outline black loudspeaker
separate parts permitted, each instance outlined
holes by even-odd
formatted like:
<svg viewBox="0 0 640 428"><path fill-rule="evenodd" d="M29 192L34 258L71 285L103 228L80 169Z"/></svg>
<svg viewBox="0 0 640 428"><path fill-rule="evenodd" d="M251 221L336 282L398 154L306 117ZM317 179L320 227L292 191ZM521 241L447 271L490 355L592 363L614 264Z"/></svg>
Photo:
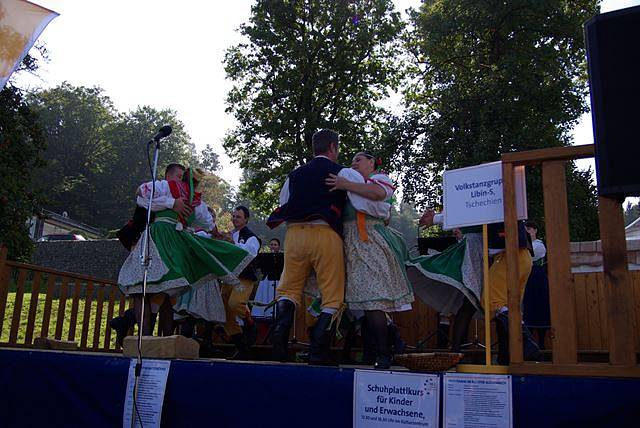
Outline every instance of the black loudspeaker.
<svg viewBox="0 0 640 428"><path fill-rule="evenodd" d="M621 198L628 196L640 196L640 6L638 6L598 15L589 20L585 25L585 30L595 148L598 191L600 195Z"/></svg>

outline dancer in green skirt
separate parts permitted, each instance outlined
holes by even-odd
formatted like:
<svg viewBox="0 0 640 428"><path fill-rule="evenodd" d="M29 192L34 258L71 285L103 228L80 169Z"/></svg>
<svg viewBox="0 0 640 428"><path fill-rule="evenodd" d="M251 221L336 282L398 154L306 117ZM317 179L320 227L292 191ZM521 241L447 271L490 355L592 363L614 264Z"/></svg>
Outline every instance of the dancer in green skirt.
<svg viewBox="0 0 640 428"><path fill-rule="evenodd" d="M150 298L146 303L145 314L149 314L154 298L154 294L163 293L174 298L191 288L201 287L217 279L232 284L239 283L238 275L254 257L244 250L228 242L200 237L193 233L193 228L198 226L205 230L213 230L213 221L205 203L201 201L200 194L194 190L204 174L201 170L190 169L186 173L186 181L164 180L156 181L154 195L151 207L156 216L150 227L150 237L149 244L150 264L148 269L147 288ZM125 295L139 295L142 291L143 267L140 262L143 243L142 238L123 265L117 282ZM138 190L137 205L147 208L152 182L142 184ZM178 200L192 209L179 214L173 209L179 204ZM143 334L150 335L149 321L145 315Z"/></svg>

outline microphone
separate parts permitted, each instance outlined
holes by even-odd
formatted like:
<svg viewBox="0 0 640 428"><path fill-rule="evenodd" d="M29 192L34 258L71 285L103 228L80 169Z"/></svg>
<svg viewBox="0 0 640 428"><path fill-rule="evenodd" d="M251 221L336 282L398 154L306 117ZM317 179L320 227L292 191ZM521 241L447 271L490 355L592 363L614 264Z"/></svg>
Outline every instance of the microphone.
<svg viewBox="0 0 640 428"><path fill-rule="evenodd" d="M168 136L172 133L172 127L169 125L163 125L157 133L153 138L153 141L157 142L162 139L167 137Z"/></svg>

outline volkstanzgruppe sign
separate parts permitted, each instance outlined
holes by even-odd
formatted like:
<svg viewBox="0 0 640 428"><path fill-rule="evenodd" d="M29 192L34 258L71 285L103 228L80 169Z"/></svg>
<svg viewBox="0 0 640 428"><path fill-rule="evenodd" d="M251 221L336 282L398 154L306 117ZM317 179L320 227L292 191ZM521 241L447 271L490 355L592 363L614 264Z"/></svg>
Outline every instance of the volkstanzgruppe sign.
<svg viewBox="0 0 640 428"><path fill-rule="evenodd" d="M444 217L443 226L445 230L460 227L496 223L504 221L504 203L503 190L502 163L498 161L475 166L445 171L443 179L444 201ZM524 167L516 167L515 174L516 203L517 207L518 219L527 219L526 188Z"/></svg>

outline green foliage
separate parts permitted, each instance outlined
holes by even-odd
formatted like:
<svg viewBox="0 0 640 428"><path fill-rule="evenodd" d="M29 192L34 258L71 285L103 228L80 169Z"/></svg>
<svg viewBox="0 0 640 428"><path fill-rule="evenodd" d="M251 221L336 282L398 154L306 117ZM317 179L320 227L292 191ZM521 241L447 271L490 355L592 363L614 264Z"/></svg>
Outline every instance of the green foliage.
<svg viewBox="0 0 640 428"><path fill-rule="evenodd" d="M227 111L235 117L238 125L226 135L224 146L231 158L239 162L241 167L253 172L241 190L263 211L270 211L277 203L277 194L287 174L311 158L311 137L316 130L325 127L333 128L342 135L342 149L346 160L357 151L366 148L385 155L390 148L381 144L387 131L386 112L379 104L398 83L399 75L393 54L398 50L398 37L403 25L390 0L337 1L329 0L292 0L288 1L258 0L252 8L250 21L239 28L248 41L227 50L224 62L227 78L235 84L227 96Z"/></svg>
<svg viewBox="0 0 640 428"><path fill-rule="evenodd" d="M111 144L111 156L107 167L95 180L93 184L98 191L94 200L89 201L90 208L100 221L99 226L110 228L121 226L129 218L135 205L134 197L136 188L142 183L150 180L151 172L149 161L153 162L153 146L149 148L147 157L146 143L163 124L171 124L173 131L171 136L161 141L157 172L159 179L163 179L165 166L171 163L180 163L188 167L197 163L195 156L195 148L184 128L184 124L179 120L174 110L160 110L147 106L142 106L133 111L118 115L117 118L105 132L105 137Z"/></svg>
<svg viewBox="0 0 640 428"><path fill-rule="evenodd" d="M33 192L31 183L33 174L45 164L39 156L45 146L45 142L42 130L39 126L35 115L25 102L21 93L16 87L6 86L0 93L0 165L2 165L2 174L0 174L0 242L8 246L8 257L13 260L28 260L33 246L28 234L27 222L36 212L39 202L39 195Z"/></svg>
<svg viewBox="0 0 640 428"><path fill-rule="evenodd" d="M413 205L406 203L401 203L399 206L392 210L389 226L393 228L402 234L409 250L415 249L417 246L418 229L417 222L420 216Z"/></svg>
<svg viewBox="0 0 640 428"><path fill-rule="evenodd" d="M48 164L47 168L40 171L35 178L36 184L46 191L51 206L69 212L72 218L90 224L95 224L93 211L90 207L97 195L94 183L97 176L104 172L113 156L111 144L105 137L105 132L114 121L116 113L111 101L99 88L74 87L66 82L59 86L29 95L28 100L31 107L39 117L39 122L46 134L47 148L43 155Z"/></svg>
<svg viewBox="0 0 640 428"><path fill-rule="evenodd" d="M214 172L218 170L220 165L219 162L219 155L216 153L214 148L208 143L205 148L201 151L200 156L200 164L205 170L210 172Z"/></svg>
<svg viewBox="0 0 640 428"><path fill-rule="evenodd" d="M599 11L599 0L527 0L471 2L460 0L426 0L419 10L411 13L411 28L406 35L406 45L412 57L411 80L405 89L406 113L395 125L394 137L401 143L396 163L404 170L403 183L406 197L435 207L440 199L441 172L445 169L463 167L499 159L500 153L570 145L570 132L581 115L588 110L586 103L587 88L582 23ZM568 180L571 202L577 208L571 230L573 239L597 239L597 221L590 225L595 213L595 193L589 177L570 167ZM530 210L542 224L542 194L529 191ZM536 177L527 180L535 185Z"/></svg>
<svg viewBox="0 0 640 428"><path fill-rule="evenodd" d="M162 125L169 123L173 128L172 136L162 141L159 161L158 176L162 178L165 165L176 162L189 166L196 163L195 148L174 110L158 110L146 105L128 113L119 113L101 88L74 87L66 82L57 87L37 92L29 96L30 105L39 116L39 121L45 131L48 149L43 153L49 167L37 174L36 183L45 191L50 202L46 207L56 211L67 211L72 218L93 226L109 229L121 226L129 217L135 205L134 196L136 187L150 178L150 168L146 150L146 143ZM148 155L152 159L153 151L151 147Z"/></svg>

